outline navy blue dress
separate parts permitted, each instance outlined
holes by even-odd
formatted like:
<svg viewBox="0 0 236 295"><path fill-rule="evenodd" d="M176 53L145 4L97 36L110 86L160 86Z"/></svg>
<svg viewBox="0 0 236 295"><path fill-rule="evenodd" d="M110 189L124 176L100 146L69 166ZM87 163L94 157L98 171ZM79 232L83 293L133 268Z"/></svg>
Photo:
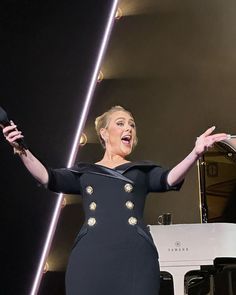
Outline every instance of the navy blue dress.
<svg viewBox="0 0 236 295"><path fill-rule="evenodd" d="M66 275L66 295L159 295L159 278L160 274L157 250L147 227L143 221L143 214L146 196L150 192L161 192L169 190L178 190L182 184L172 187L168 186L166 179L169 171L148 161L125 163L113 169L108 168L101 165L84 163L80 163L69 169L49 169L49 181L48 188L57 192L69 193L82 195L85 215L85 221L75 240L69 260Z"/></svg>

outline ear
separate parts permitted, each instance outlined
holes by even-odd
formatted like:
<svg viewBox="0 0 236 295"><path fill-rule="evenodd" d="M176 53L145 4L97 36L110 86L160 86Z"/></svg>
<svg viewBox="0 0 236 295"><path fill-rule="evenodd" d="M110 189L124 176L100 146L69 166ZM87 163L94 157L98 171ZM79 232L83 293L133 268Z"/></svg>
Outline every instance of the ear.
<svg viewBox="0 0 236 295"><path fill-rule="evenodd" d="M101 128L100 130L100 134L103 140L106 141L107 135L107 130L105 128Z"/></svg>

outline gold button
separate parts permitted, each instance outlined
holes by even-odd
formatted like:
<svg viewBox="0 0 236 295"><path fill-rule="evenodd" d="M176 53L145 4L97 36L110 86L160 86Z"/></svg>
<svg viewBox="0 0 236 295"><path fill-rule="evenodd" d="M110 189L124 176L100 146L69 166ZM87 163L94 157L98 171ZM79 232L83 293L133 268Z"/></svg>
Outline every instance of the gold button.
<svg viewBox="0 0 236 295"><path fill-rule="evenodd" d="M93 187L91 186L87 186L86 188L86 192L91 195L93 192Z"/></svg>
<svg viewBox="0 0 236 295"><path fill-rule="evenodd" d="M88 223L89 226L94 226L96 223L96 219L92 217L90 218L89 218L87 223Z"/></svg>
<svg viewBox="0 0 236 295"><path fill-rule="evenodd" d="M97 205L95 202L91 202L89 206L90 211L91 210L95 210Z"/></svg>
<svg viewBox="0 0 236 295"><path fill-rule="evenodd" d="M127 201L125 204L128 209L132 210L134 207L134 203L130 201Z"/></svg>
<svg viewBox="0 0 236 295"><path fill-rule="evenodd" d="M135 217L131 217L128 219L128 223L131 225L136 225L137 223L137 219Z"/></svg>
<svg viewBox="0 0 236 295"><path fill-rule="evenodd" d="M131 184L127 183L126 185L125 183L124 190L129 193L132 192L133 188L133 186Z"/></svg>

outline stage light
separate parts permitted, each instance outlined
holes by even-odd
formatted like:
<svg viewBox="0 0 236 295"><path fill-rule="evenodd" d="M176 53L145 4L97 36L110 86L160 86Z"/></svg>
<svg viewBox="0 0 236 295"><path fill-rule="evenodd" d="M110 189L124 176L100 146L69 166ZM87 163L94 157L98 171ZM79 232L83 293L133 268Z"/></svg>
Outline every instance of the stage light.
<svg viewBox="0 0 236 295"><path fill-rule="evenodd" d="M66 197L64 197L61 204L61 208L64 208L67 204L67 202Z"/></svg>
<svg viewBox="0 0 236 295"><path fill-rule="evenodd" d="M104 79L104 75L102 71L100 71L98 75L97 82L99 83Z"/></svg>
<svg viewBox="0 0 236 295"><path fill-rule="evenodd" d="M72 147L67 165L68 168L73 165L78 151L80 136L84 127L87 116L92 99L93 94L97 83L97 79L101 65L102 59L104 55L115 18L115 14L117 9L117 5L119 0L113 0L110 12L104 34L102 38L100 48L98 52L97 58L87 92L87 93L79 122ZM45 262L49 253L50 246L55 232L57 223L59 218L61 209L61 205L63 198L63 194L59 194L58 198L50 224L45 243L42 253L37 271L30 294L31 295L36 295L38 291L44 268Z"/></svg>
<svg viewBox="0 0 236 295"><path fill-rule="evenodd" d="M123 16L123 12L122 12L121 8L118 7L118 8L115 15L115 19L118 20Z"/></svg>
<svg viewBox="0 0 236 295"><path fill-rule="evenodd" d="M82 146L86 145L87 141L87 137L85 133L82 133L80 137L80 143L79 141L80 145L81 146Z"/></svg>
<svg viewBox="0 0 236 295"><path fill-rule="evenodd" d="M46 262L43 269L43 274L47 273L49 270L49 266L48 262Z"/></svg>

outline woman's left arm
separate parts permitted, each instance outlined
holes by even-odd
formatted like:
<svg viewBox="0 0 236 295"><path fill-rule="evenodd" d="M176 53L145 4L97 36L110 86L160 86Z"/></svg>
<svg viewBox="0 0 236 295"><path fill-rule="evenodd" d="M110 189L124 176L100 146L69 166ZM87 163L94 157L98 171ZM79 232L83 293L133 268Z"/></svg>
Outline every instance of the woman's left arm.
<svg viewBox="0 0 236 295"><path fill-rule="evenodd" d="M190 169L204 152L209 148L213 146L215 142L218 142L224 140L228 138L228 135L225 133L212 134L212 133L215 129L215 125L205 131L202 135L198 137L195 143L195 146L188 156L185 158L171 170L170 171L167 177L167 181L170 186L176 185L177 184L183 180Z"/></svg>

